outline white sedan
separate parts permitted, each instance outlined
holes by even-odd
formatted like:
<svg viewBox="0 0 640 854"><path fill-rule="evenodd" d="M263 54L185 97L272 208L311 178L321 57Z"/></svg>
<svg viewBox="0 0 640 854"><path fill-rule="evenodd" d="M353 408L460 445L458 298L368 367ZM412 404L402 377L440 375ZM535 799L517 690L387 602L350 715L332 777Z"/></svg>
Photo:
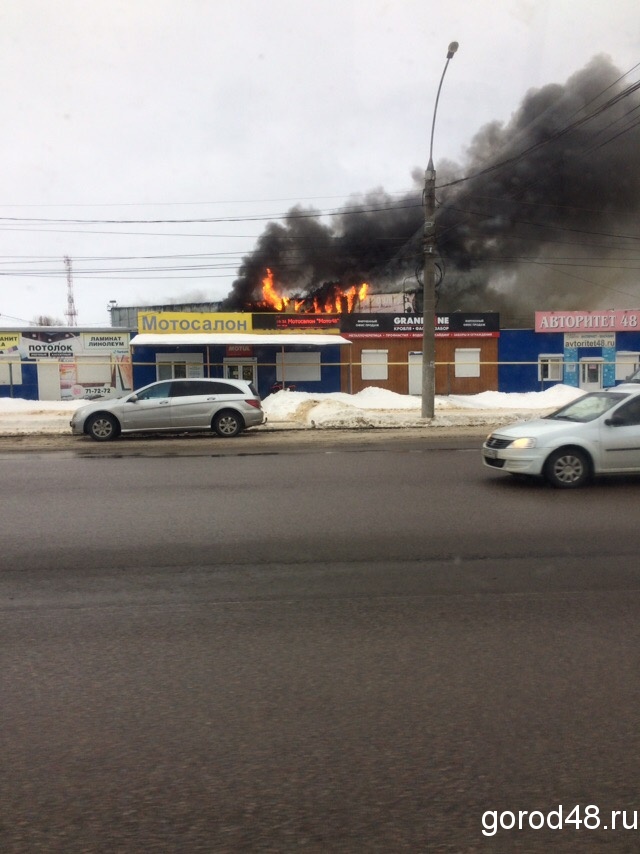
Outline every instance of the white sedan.
<svg viewBox="0 0 640 854"><path fill-rule="evenodd" d="M542 476L556 488L575 488L583 485L595 475L605 474L640 473L640 386L623 384L606 390L586 394L544 418L515 423L496 430L488 436L482 448L483 464L495 470L515 475Z"/></svg>

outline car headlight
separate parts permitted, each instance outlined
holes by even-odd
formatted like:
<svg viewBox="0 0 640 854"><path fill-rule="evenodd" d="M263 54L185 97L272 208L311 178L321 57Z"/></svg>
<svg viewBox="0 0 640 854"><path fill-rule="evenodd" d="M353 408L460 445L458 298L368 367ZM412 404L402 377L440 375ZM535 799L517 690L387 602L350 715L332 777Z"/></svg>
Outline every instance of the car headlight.
<svg viewBox="0 0 640 854"><path fill-rule="evenodd" d="M510 443L509 448L521 449L532 448L536 446L537 440L533 438L522 437L517 439Z"/></svg>

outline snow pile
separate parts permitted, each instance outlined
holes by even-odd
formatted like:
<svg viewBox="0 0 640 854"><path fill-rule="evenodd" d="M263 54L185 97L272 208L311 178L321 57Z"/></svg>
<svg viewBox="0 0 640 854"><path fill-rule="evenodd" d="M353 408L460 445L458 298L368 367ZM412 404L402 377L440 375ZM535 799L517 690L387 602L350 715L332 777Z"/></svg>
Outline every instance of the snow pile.
<svg viewBox="0 0 640 854"><path fill-rule="evenodd" d="M263 404L270 423L285 422L308 428L352 428L426 426L421 416L421 401L419 397L399 394L383 389L369 387L354 395L339 393L319 394L300 392L280 391L266 398ZM434 427L477 426L513 421L552 411L585 392L563 385L557 385L542 392L512 394L496 392L485 392L475 395L437 396L435 400L435 417L429 424Z"/></svg>
<svg viewBox="0 0 640 854"><path fill-rule="evenodd" d="M512 409L533 410L558 408L574 399L583 395L585 391L569 386L557 384L541 392L511 393L489 391L467 396L457 395L436 398L436 409L443 408L503 409L507 410Z"/></svg>
<svg viewBox="0 0 640 854"><path fill-rule="evenodd" d="M515 394L485 392L475 395L437 396L435 400L435 418L427 423L421 417L421 401L419 397L399 394L372 386L354 395L342 393L319 394L302 392L280 391L265 398L263 406L268 418L267 428L331 429L387 427L463 427L499 424L547 413L583 394L581 390L563 385L556 385L542 392ZM73 410L85 405L86 401L32 401L0 397L0 435L63 434L70 432L69 421Z"/></svg>
<svg viewBox="0 0 640 854"><path fill-rule="evenodd" d="M18 435L70 433L69 422L73 411L86 403L86 401L40 401L6 398L0 398L0 435L14 436Z"/></svg>

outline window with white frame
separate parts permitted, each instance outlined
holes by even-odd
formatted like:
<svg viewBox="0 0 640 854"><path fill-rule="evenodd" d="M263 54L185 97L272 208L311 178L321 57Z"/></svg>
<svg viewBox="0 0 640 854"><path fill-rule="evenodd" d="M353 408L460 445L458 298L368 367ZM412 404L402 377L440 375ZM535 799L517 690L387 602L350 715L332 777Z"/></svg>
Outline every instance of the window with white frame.
<svg viewBox="0 0 640 854"><path fill-rule="evenodd" d="M156 353L156 366L157 380L177 379L188 378L199 378L204 377L203 362L203 355L200 353Z"/></svg>
<svg viewBox="0 0 640 854"><path fill-rule="evenodd" d="M454 376L457 378L480 377L480 354L481 350L478 348L457 348L454 354Z"/></svg>
<svg viewBox="0 0 640 854"><path fill-rule="evenodd" d="M538 361L538 381L562 382L563 377L563 366L564 362L563 355L559 354L539 354Z"/></svg>
<svg viewBox="0 0 640 854"><path fill-rule="evenodd" d="M640 353L628 351L619 351L616 353L615 372L615 381L625 381L640 365Z"/></svg>
<svg viewBox="0 0 640 854"><path fill-rule="evenodd" d="M276 353L276 378L279 382L321 381L321 357L320 352L285 352Z"/></svg>
<svg viewBox="0 0 640 854"><path fill-rule="evenodd" d="M361 351L361 376L362 380L388 380L388 350L379 350L367 349Z"/></svg>

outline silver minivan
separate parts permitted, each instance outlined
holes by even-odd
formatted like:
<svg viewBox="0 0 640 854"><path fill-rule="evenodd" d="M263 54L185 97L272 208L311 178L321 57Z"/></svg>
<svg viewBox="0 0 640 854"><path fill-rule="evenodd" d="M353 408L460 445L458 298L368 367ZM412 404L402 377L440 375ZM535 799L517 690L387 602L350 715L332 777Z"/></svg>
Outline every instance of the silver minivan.
<svg viewBox="0 0 640 854"><path fill-rule="evenodd" d="M143 432L177 432L211 430L221 437L227 438L236 436L247 428L258 426L266 421L259 394L252 383L239 380L196 378L158 381L117 399L95 401L79 408L74 413L70 424L73 435L87 435L95 441L111 441L122 433Z"/></svg>

